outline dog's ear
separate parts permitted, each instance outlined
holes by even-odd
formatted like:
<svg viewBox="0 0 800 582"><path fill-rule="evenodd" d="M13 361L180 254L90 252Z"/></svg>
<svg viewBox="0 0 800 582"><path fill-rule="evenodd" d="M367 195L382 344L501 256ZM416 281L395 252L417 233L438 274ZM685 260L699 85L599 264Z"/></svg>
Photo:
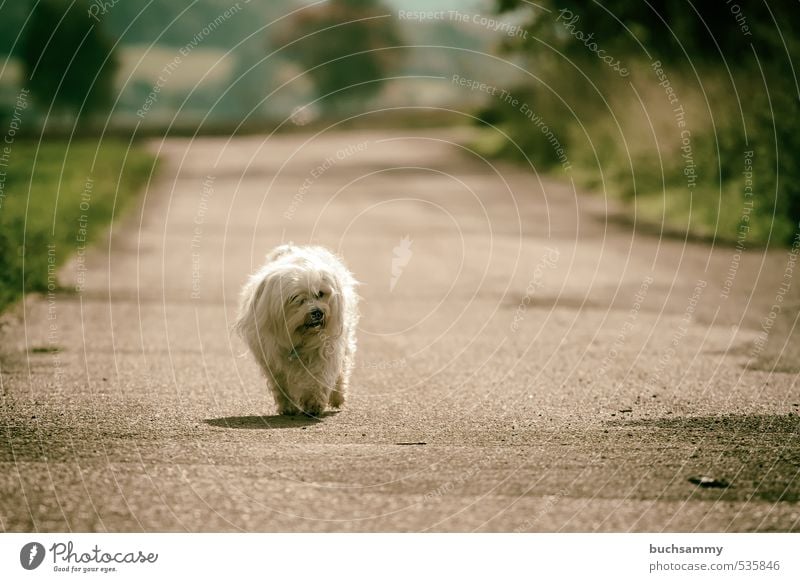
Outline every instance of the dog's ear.
<svg viewBox="0 0 800 582"><path fill-rule="evenodd" d="M344 327L345 298L342 292L341 282L337 279L339 278L334 276L333 287L330 300L331 319L329 323L332 327L330 331L333 336L337 337L341 334Z"/></svg>
<svg viewBox="0 0 800 582"><path fill-rule="evenodd" d="M283 296L281 292L281 277L279 272L271 272L258 278L254 277L244 293L236 329L248 342L252 343L251 348L256 351L263 349L267 340L281 344L285 343L284 339L287 335L283 307Z"/></svg>
<svg viewBox="0 0 800 582"><path fill-rule="evenodd" d="M339 268L336 274L341 293L342 326L344 326L344 319L351 320L358 318L358 294L357 289L361 284L346 267Z"/></svg>
<svg viewBox="0 0 800 582"><path fill-rule="evenodd" d="M287 296L290 291L290 278L283 270L279 269L268 273L260 283L255 294L255 302L254 306L259 328L269 330L270 338L283 347L291 346L292 323L288 320L295 314L286 304Z"/></svg>
<svg viewBox="0 0 800 582"><path fill-rule="evenodd" d="M247 286L243 289L240 307L239 321L237 322L237 326L240 330L248 321L252 321L259 327L263 325L264 318L266 317L270 307L266 301L267 288L270 280L270 276L262 276L254 275L251 279Z"/></svg>
<svg viewBox="0 0 800 582"><path fill-rule="evenodd" d="M241 336L246 339L245 337L253 326L258 320L256 308L259 298L263 293L264 279L257 283L252 276L251 279L242 290L237 320L234 325L234 330Z"/></svg>
<svg viewBox="0 0 800 582"><path fill-rule="evenodd" d="M333 336L338 337L342 332L344 328L345 315L351 298L348 296L350 292L349 281L347 278L347 273L337 269L326 276L327 282L331 285L332 291L329 302L331 312L330 327L329 331Z"/></svg>
<svg viewBox="0 0 800 582"><path fill-rule="evenodd" d="M293 251L295 247L291 241L289 243L278 246L269 252L266 257L266 262L272 262L285 255Z"/></svg>

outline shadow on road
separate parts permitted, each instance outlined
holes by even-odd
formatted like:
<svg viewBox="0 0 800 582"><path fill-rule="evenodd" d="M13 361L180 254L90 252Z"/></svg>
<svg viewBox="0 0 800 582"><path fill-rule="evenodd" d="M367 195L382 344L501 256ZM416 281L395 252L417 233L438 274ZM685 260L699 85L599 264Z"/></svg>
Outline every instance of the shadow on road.
<svg viewBox="0 0 800 582"><path fill-rule="evenodd" d="M629 445L632 450L649 442L654 454L650 458L650 468L655 471L662 470L664 478L675 479L676 470L686 474L689 482L701 488L713 488L717 499L732 501L759 501L797 503L800 499L800 448L797 437L800 433L800 417L795 412L782 415L768 414L734 414L710 416L645 419L609 422L605 425L627 429L640 429L628 434L633 440ZM709 483L726 483L719 489Z"/></svg>
<svg viewBox="0 0 800 582"><path fill-rule="evenodd" d="M612 421L606 423L612 426L653 428L687 432L694 432L698 431L708 434L716 432L722 432L743 435L755 435L759 436L768 435L800 433L800 417L795 414L777 415L751 414L727 414L729 415L663 418ZM786 446L795 449L794 441L786 440ZM793 410L798 411L798 406L793 406Z"/></svg>
<svg viewBox="0 0 800 582"><path fill-rule="evenodd" d="M229 417L210 419L204 419L204 422L209 425L223 428L236 429L260 429L265 430L274 429L295 428L317 424L321 422L323 418L335 414L335 412L326 412L319 417L274 415L268 416L251 416Z"/></svg>

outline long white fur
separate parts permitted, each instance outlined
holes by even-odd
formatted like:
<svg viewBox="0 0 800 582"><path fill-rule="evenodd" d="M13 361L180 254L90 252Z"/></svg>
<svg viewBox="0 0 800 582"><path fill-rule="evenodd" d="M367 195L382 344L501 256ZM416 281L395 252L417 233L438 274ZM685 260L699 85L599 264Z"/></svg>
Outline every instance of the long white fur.
<svg viewBox="0 0 800 582"><path fill-rule="evenodd" d="M288 244L277 247L268 254L264 265L250 277L242 290L238 315L235 327L264 373L280 414L304 414L318 416L329 406L338 408L343 405L354 361L358 312L357 282L341 260L328 250L318 246L296 246ZM324 324L320 327L309 327L310 314L315 308L322 311Z"/></svg>

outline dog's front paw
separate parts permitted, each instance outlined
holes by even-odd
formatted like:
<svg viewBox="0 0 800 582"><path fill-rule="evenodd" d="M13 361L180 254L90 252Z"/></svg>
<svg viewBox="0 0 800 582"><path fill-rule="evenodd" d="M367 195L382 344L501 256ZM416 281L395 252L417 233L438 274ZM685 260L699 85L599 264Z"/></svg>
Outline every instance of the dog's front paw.
<svg viewBox="0 0 800 582"><path fill-rule="evenodd" d="M278 414L286 416L294 416L298 415L302 413L298 407L291 403L282 403L278 405Z"/></svg>
<svg viewBox="0 0 800 582"><path fill-rule="evenodd" d="M319 417L324 412L327 403L319 398L318 395L313 395L301 400L300 407L303 413L308 416L315 417Z"/></svg>
<svg viewBox="0 0 800 582"><path fill-rule="evenodd" d="M344 393L338 390L333 390L330 395L329 400L329 405L333 408L340 408L344 405L345 397Z"/></svg>

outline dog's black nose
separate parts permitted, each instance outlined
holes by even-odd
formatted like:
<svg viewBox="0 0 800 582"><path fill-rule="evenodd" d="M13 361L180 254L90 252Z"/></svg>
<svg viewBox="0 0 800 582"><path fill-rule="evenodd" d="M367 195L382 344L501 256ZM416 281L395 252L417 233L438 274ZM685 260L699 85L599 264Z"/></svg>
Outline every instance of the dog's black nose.
<svg viewBox="0 0 800 582"><path fill-rule="evenodd" d="M315 322L321 320L323 317L323 312L319 308L315 308L310 311L310 315L311 321Z"/></svg>

